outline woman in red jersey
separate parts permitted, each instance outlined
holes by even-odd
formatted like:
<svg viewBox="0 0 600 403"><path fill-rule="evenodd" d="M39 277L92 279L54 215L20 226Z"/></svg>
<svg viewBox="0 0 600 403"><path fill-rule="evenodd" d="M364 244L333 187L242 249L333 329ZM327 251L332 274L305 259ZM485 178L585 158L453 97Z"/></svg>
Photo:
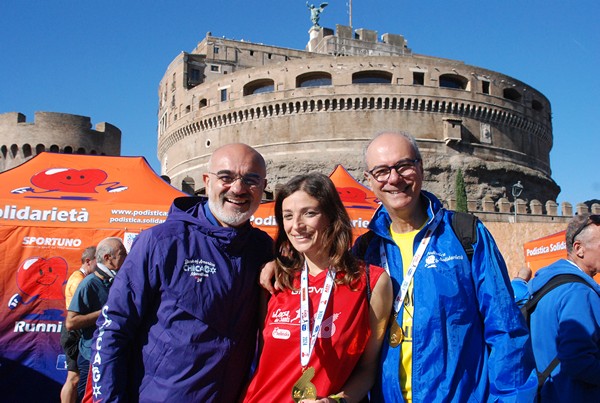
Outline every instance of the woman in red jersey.
<svg viewBox="0 0 600 403"><path fill-rule="evenodd" d="M312 173L295 177L277 192L275 208L278 230L276 242L276 276L284 290L272 295L268 303L262 334L263 344L257 369L243 399L246 402L313 402L358 402L366 396L375 379L381 347L392 305L392 285L388 275L381 267L369 266L353 257L349 250L352 240L352 224L334 185L326 175Z"/></svg>

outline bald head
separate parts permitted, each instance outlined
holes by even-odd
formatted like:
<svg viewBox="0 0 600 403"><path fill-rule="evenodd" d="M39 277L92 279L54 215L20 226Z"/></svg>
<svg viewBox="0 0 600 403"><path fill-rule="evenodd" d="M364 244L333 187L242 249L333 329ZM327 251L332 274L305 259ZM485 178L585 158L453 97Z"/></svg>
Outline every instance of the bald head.
<svg viewBox="0 0 600 403"><path fill-rule="evenodd" d="M234 227L238 227L246 224L259 206L262 198L262 194L266 185L266 166L265 161L261 154L247 144L234 143L225 145L215 150L208 163L208 172L203 175L210 210L221 225Z"/></svg>
<svg viewBox="0 0 600 403"><path fill-rule="evenodd" d="M98 244L96 250L96 259L98 263L102 263L111 270L119 270L125 259L127 252L120 238L116 237L111 237L101 240Z"/></svg>
<svg viewBox="0 0 600 403"><path fill-rule="evenodd" d="M394 230L399 233L413 230L420 227L427 218L426 209L420 202L420 195L424 174L421 158L415 139L407 133L389 132L383 132L374 137L367 147L365 153L365 162L366 166L365 177L375 195L386 208L394 225Z"/></svg>
<svg viewBox="0 0 600 403"><path fill-rule="evenodd" d="M253 148L244 143L230 143L222 146L216 149L211 156L208 163L208 170L214 173L217 169L217 165L221 165L224 159L234 162L236 165L245 164L252 166L261 177L266 177L266 164L262 155Z"/></svg>
<svg viewBox="0 0 600 403"><path fill-rule="evenodd" d="M385 131L376 135L366 146L364 155L366 165L368 170L372 167L369 161L369 154L375 154L377 151L385 153L386 149L400 147L404 148L407 146L412 150L412 154L415 159L423 160L422 159L418 146L414 137L408 133L404 132L397 132Z"/></svg>

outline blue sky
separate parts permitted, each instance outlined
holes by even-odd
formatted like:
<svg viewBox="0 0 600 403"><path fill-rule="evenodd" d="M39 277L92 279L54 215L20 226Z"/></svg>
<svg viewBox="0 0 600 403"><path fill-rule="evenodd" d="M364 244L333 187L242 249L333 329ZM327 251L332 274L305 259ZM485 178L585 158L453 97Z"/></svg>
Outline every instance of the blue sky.
<svg viewBox="0 0 600 403"><path fill-rule="evenodd" d="M157 124L157 86L169 63L182 51L191 51L209 30L213 35L299 49L305 48L311 23L305 0L195 0L1 0L0 7L0 112L23 112L32 123L35 110L77 114L91 117L93 124L108 122L122 129L122 155L143 155L158 172L159 164L156 156ZM573 204L600 197L600 72L600 2L593 0L564 1L560 0L420 0L353 0L352 22L354 27L404 35L414 53L453 59L506 74L524 82L542 92L552 103L554 145L551 155L552 176L562 189L557 201L567 201ZM347 0L331 0L321 15L320 25L332 28L337 24L349 25Z"/></svg>

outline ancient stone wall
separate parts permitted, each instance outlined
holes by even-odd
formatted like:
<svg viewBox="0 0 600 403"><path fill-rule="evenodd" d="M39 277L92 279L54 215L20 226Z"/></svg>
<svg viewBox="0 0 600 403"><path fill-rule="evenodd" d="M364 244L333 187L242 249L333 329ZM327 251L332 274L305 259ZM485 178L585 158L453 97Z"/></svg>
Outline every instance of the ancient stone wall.
<svg viewBox="0 0 600 403"><path fill-rule="evenodd" d="M53 112L35 112L34 121L30 123L26 121L26 117L23 113L11 112L0 114L0 172L21 164L35 155L43 151L61 153L92 154L116 156L120 155L121 139L121 132L117 127L105 122L97 124L94 130L89 117Z"/></svg>
<svg viewBox="0 0 600 403"><path fill-rule="evenodd" d="M191 53L181 53L169 66L159 86L159 129L158 152L162 173L171 177L173 186L201 191L201 175L213 149L230 142L245 142L257 148L267 159L271 190L297 173L314 170L329 174L340 163L358 180L363 180L362 150L374 134L384 130L407 131L415 136L424 157L425 187L443 199L454 198L454 178L459 167L463 173L469 199L478 201L478 208L486 197L496 201L505 196L513 183L519 180L528 191L527 200L555 200L561 188L552 180L549 156L553 141L550 104L544 95L521 81L503 74L457 61L414 54L400 35L383 34L384 42L378 42L376 32L363 30L355 40L349 35L335 36L331 30L311 31L312 52L295 50L207 36Z"/></svg>
<svg viewBox="0 0 600 403"><path fill-rule="evenodd" d="M523 200L517 198L517 215L514 214L514 203L509 202L507 198L503 198L496 203L484 203L485 210L468 209L484 223L494 238L507 264L510 276L517 270L525 265L524 244L530 241L560 232L566 229L568 223L573 215L586 213L595 214L600 214L600 203L594 203L589 207L583 203L579 203L574 207L568 202L561 203L559 212L557 203L548 200L543 213L540 202L536 200L527 203ZM453 208L455 201L451 200L447 207ZM475 205L471 202L471 208Z"/></svg>

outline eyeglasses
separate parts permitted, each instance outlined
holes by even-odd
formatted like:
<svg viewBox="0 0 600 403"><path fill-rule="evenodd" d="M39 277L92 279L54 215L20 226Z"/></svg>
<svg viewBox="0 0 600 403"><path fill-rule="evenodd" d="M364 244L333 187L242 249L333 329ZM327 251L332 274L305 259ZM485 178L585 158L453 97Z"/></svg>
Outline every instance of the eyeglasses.
<svg viewBox="0 0 600 403"><path fill-rule="evenodd" d="M220 172L216 173L208 172L208 173L216 176L218 180L222 182L225 185L230 186L239 179L245 185L251 187L257 187L261 184L264 179L260 176L256 174L247 174L242 176L240 175L234 175L229 172Z"/></svg>
<svg viewBox="0 0 600 403"><path fill-rule="evenodd" d="M398 162L392 166L377 166L369 171L367 171L377 182L384 183L388 181L392 170L396 171L397 175L404 177L415 173L417 164L420 162L420 159L406 159Z"/></svg>
<svg viewBox="0 0 600 403"><path fill-rule="evenodd" d="M588 226L591 224L595 224L596 225L600 224L600 215L594 214L596 215L590 215L586 221L582 222L575 232L573 234L571 243L575 243L575 238Z"/></svg>

